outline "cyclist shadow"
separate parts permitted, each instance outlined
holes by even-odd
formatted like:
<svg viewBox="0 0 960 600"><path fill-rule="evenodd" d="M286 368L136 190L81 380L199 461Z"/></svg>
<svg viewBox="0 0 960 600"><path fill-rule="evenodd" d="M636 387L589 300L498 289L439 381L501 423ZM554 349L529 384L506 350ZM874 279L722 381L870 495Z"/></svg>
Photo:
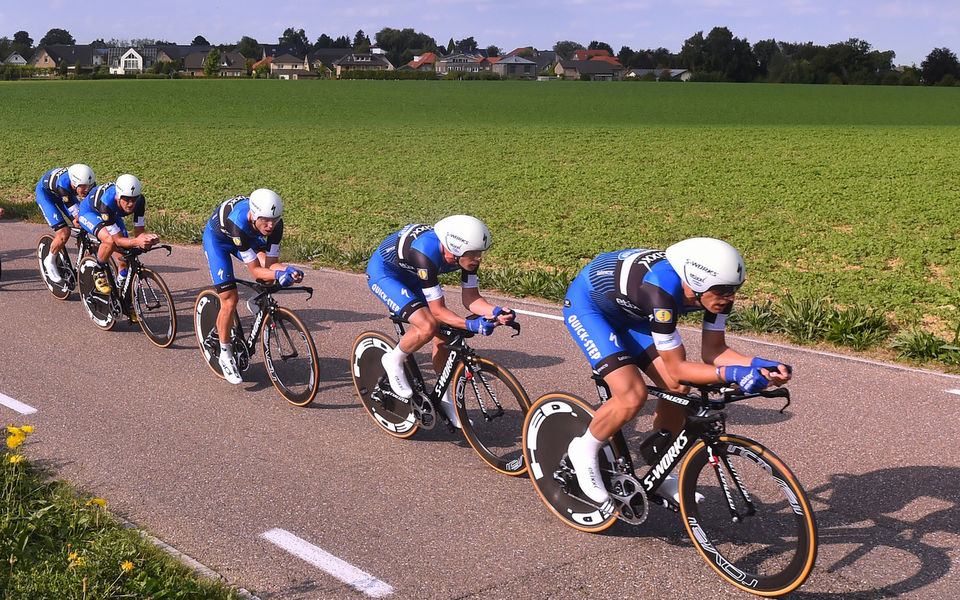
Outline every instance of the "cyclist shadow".
<svg viewBox="0 0 960 600"><path fill-rule="evenodd" d="M320 382L316 396L312 402L302 408L306 409L321 410L362 408L355 393L351 394L339 393L332 397L338 398L349 397L352 401L348 403L337 402L333 403L323 403L324 394L353 387L352 379L349 375L349 360L338 358L325 358L321 356L318 361L319 378ZM249 392L256 392L275 389L262 361L254 360L243 374L244 379L243 388Z"/></svg>
<svg viewBox="0 0 960 600"><path fill-rule="evenodd" d="M818 568L829 573L845 571L852 574L871 573L872 578L850 577L845 581L869 581L874 587L835 593L796 593L795 597L816 599L867 598L890 598L909 593L949 577L953 566L949 550L953 549L960 534L960 513L957 509L960 496L960 467L927 466L881 469L860 475L833 474L828 483L807 492L816 510L820 540Z"/></svg>
<svg viewBox="0 0 960 600"><path fill-rule="evenodd" d="M8 269L4 267L0 276L0 289L7 289L34 292L46 292L47 288L40 278L37 269ZM76 299L75 295L72 299Z"/></svg>

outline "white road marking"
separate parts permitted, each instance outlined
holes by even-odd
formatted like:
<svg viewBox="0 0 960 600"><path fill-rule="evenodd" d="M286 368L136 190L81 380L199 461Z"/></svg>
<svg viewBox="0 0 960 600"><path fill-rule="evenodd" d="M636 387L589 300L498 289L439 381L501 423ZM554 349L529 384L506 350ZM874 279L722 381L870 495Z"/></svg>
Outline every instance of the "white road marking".
<svg viewBox="0 0 960 600"><path fill-rule="evenodd" d="M21 414L32 414L38 411L34 408L10 397L0 393L0 404L1 404Z"/></svg>
<svg viewBox="0 0 960 600"><path fill-rule="evenodd" d="M262 537L275 544L290 553L317 567L361 592L371 597L378 598L391 594L395 591L391 586L367 573L334 556L287 531L279 528L275 528L261 534Z"/></svg>
<svg viewBox="0 0 960 600"><path fill-rule="evenodd" d="M960 389L950 389L945 391L952 394L960 395Z"/></svg>
<svg viewBox="0 0 960 600"><path fill-rule="evenodd" d="M563 321L563 316L554 315L538 312L512 308L511 310L519 314L522 314L561 321Z"/></svg>

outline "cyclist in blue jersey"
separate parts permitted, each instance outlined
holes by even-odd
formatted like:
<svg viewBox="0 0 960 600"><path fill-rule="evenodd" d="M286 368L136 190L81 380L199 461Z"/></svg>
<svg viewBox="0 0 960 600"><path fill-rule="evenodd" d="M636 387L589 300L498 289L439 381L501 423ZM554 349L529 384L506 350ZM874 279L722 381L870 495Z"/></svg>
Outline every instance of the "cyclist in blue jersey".
<svg viewBox="0 0 960 600"><path fill-rule="evenodd" d="M48 278L55 283L62 282L62 276L56 263L56 256L65 245L70 236L70 224L64 218L64 214L69 214L72 219L77 219L79 212L79 202L84 199L95 184L94 171L87 165L78 163L66 168L55 168L45 173L36 186L36 201L48 223L54 232L53 240L43 264Z"/></svg>
<svg viewBox="0 0 960 600"><path fill-rule="evenodd" d="M280 196L271 190L261 188L252 192L249 197L237 196L221 203L206 224L203 235L203 246L214 285L220 300L220 309L217 320L217 327L221 349L218 360L225 380L236 385L243 382L234 359L231 335L234 314L239 297L233 269L232 257L236 256L246 265L255 279L268 280L275 279L284 288L302 280L304 272L279 262L280 241L283 235L282 202Z"/></svg>
<svg viewBox="0 0 960 600"><path fill-rule="evenodd" d="M101 269L95 278L95 285L100 292L105 294L110 292L109 282L103 271L106 263L117 248L150 248L159 241L159 236L145 231L145 213L146 203L140 180L132 174L123 174L114 182L99 185L92 189L80 206L79 215L79 222L82 227L100 241L97 256ZM118 253L117 260L119 268L117 282L121 287L127 274L127 262ZM134 237L129 237L123 218L132 214L134 218Z"/></svg>
<svg viewBox="0 0 960 600"><path fill-rule="evenodd" d="M480 295L477 274L482 259L482 253L490 247L490 232L480 220L468 215L453 215L442 219L434 225L411 224L386 238L372 255L367 267L368 285L389 310L409 322L410 326L395 348L381 358L393 392L404 398L410 398L413 393L403 367L406 357L434 339L432 361L437 373L442 368L449 352L442 347L446 340L437 337L438 321L483 335L492 334L496 322L485 320L484 316L496 319L497 323L506 323L516 318L512 310L492 305ZM447 308L438 276L457 270L461 271L462 300L464 307L479 317L465 319ZM440 405L453 426L460 427L448 386Z"/></svg>
<svg viewBox="0 0 960 600"><path fill-rule="evenodd" d="M728 347L725 337L726 319L730 313L735 295L745 279L745 267L740 253L730 244L713 238L690 238L662 250L634 249L601 254L579 272L567 291L563 309L566 326L593 367L610 387L611 398L598 409L586 432L571 441L567 452L582 491L592 500L612 513L612 502L599 474L598 452L604 443L639 413L648 395L641 371L660 387L682 392L688 389L679 383L735 383L748 392L756 392L770 385L781 385L791 378L791 367L778 361L746 356ZM676 324L680 314L703 310L701 355L704 363L689 362ZM664 429L674 436L683 429L685 414L682 407L661 399L654 414L654 436ZM678 503L678 481L672 474L656 493Z"/></svg>

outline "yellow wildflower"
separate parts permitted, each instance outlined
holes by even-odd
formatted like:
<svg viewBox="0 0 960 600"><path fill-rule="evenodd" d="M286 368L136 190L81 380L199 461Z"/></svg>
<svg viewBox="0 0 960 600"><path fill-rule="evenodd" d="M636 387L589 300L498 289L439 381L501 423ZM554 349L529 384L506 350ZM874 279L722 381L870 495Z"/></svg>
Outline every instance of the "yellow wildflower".
<svg viewBox="0 0 960 600"><path fill-rule="evenodd" d="M107 503L108 502L104 499L100 498L93 498L88 501L87 501L86 505L89 506L94 504L98 505L102 507L106 507Z"/></svg>
<svg viewBox="0 0 960 600"><path fill-rule="evenodd" d="M76 566L78 566L79 567L84 565L85 561L84 557L78 557L75 562L76 562Z"/></svg>
<svg viewBox="0 0 960 600"><path fill-rule="evenodd" d="M6 428L10 435L17 436L23 437L23 431L19 428L12 425L11 425Z"/></svg>
<svg viewBox="0 0 960 600"><path fill-rule="evenodd" d="M133 570L134 566L132 562L128 560L121 562L121 568L125 573L129 573Z"/></svg>
<svg viewBox="0 0 960 600"><path fill-rule="evenodd" d="M72 552L68 554L68 560L70 561L74 561L78 557L78 553L76 552Z"/></svg>
<svg viewBox="0 0 960 600"><path fill-rule="evenodd" d="M10 463L14 464L18 464L19 463L23 460L23 456L21 455L14 455L10 457Z"/></svg>
<svg viewBox="0 0 960 600"><path fill-rule="evenodd" d="M7 437L6 442L7 446L11 449L15 449L19 447L23 443L24 439L23 435L18 436L14 435L10 435L12 436Z"/></svg>
<svg viewBox="0 0 960 600"><path fill-rule="evenodd" d="M34 427L30 425L24 425L20 427L22 431L27 434L30 434L34 432Z"/></svg>

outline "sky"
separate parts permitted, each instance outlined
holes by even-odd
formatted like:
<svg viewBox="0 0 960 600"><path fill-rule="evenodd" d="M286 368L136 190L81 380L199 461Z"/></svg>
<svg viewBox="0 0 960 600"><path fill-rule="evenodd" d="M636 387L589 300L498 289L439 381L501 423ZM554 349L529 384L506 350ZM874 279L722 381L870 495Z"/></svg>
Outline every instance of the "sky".
<svg viewBox="0 0 960 600"><path fill-rule="evenodd" d="M895 51L894 65L919 65L934 48L946 47L960 55L960 3L956 0L692 0L670 1L626 0L420 0L409 2L374 0L331 1L245 0L168 0L164 2L131 2L127 0L32 0L28 6L14 0L0 0L0 36L12 38L15 32L26 29L35 44L52 28L66 29L81 45L100 39L159 39L187 45L199 34L213 44L234 44L245 34L263 43L275 43L286 28L303 29L311 43L324 33L333 38L363 30L374 42L376 33L385 27L412 30L432 36L442 47L451 39L473 37L480 47L494 45L506 52L525 45L548 51L558 40L571 40L586 46L592 41L606 42L617 53L623 45L636 50L663 47L678 53L686 39L702 30L705 36L713 27L728 27L735 37L746 39L751 44L764 39L825 45L855 38L868 42L874 50Z"/></svg>

